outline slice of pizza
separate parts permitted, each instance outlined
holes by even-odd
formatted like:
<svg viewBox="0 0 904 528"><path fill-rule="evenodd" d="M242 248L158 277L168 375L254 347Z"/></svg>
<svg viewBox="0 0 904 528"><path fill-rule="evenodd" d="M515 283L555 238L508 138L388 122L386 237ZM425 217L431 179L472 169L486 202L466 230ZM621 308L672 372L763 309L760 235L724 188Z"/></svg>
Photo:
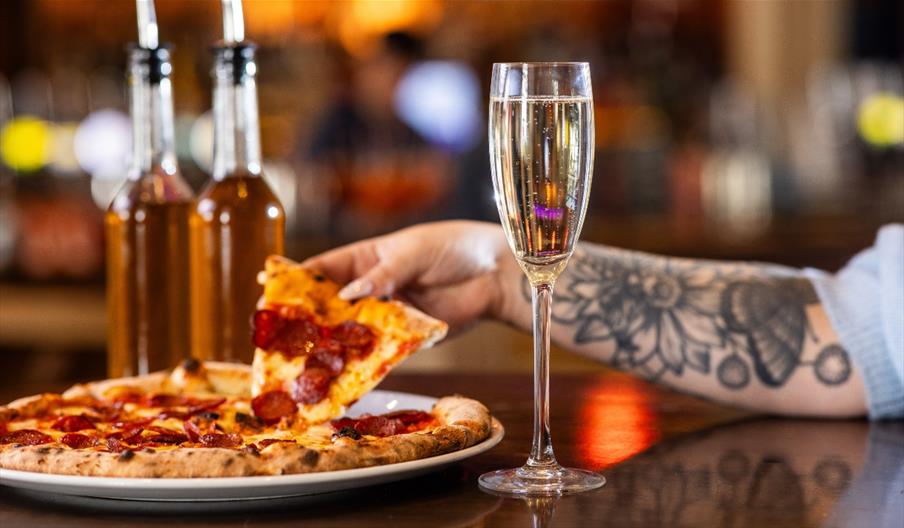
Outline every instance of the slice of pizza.
<svg viewBox="0 0 904 528"><path fill-rule="evenodd" d="M395 365L416 351L430 347L446 335L447 325L402 302L385 298L369 297L349 302L337 297L340 286L315 270L307 269L283 257L268 257L260 279L264 287L264 293L253 321L255 352L252 368L252 390L254 413L266 421L276 422L285 417L297 417L304 424L318 424L340 416L346 408L375 387Z"/></svg>

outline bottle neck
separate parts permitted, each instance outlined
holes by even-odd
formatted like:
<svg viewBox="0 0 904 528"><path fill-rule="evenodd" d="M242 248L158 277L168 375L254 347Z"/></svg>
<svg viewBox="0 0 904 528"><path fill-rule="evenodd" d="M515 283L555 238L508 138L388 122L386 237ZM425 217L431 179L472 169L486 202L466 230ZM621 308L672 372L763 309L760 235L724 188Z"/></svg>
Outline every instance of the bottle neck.
<svg viewBox="0 0 904 528"><path fill-rule="evenodd" d="M172 68L166 58L161 62L157 56L148 59L149 54L156 51L139 49L134 51L129 73L130 97L130 108L132 121L133 145L132 157L133 177L137 178L144 174L161 171L167 174L176 174L177 166L174 143L174 126L172 92L172 86L168 75Z"/></svg>
<svg viewBox="0 0 904 528"><path fill-rule="evenodd" d="M213 107L214 119L214 147L213 178L219 180L235 175L252 176L259 176L261 172L261 155L256 84L254 76L256 68L253 59L241 53L242 48L224 47L217 50L216 62L213 75L214 79Z"/></svg>

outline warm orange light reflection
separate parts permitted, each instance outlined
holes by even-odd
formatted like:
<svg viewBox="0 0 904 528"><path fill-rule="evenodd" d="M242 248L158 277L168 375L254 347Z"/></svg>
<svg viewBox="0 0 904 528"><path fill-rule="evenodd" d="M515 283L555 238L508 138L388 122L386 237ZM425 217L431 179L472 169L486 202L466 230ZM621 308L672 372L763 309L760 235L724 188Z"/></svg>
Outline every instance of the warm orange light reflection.
<svg viewBox="0 0 904 528"><path fill-rule="evenodd" d="M354 56L361 58L365 57L373 51L375 41L382 35L390 32L403 30L416 32L426 30L435 26L442 16L443 5L435 0L354 0L353 2L340 4L342 8L335 11L339 39L345 49Z"/></svg>
<svg viewBox="0 0 904 528"><path fill-rule="evenodd" d="M579 413L581 426L578 438L578 455L585 466L599 468L616 464L646 449L659 438L659 431L647 395L638 381L618 376L607 376L585 394L584 401Z"/></svg>
<svg viewBox="0 0 904 528"><path fill-rule="evenodd" d="M259 37L265 35L269 36L280 35L290 32L294 28L296 4L291 0L257 0L250 2L246 0L244 13L247 32L250 38ZM309 11L315 11L318 4L314 4L307 6L302 10Z"/></svg>

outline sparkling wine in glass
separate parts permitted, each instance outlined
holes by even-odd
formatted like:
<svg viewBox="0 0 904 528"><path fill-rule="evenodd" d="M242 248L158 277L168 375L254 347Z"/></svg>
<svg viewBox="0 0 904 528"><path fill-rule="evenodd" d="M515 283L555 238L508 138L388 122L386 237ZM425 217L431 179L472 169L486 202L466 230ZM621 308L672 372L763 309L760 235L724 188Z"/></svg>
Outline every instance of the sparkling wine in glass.
<svg viewBox="0 0 904 528"><path fill-rule="evenodd" d="M572 493L599 488L606 479L596 472L561 467L555 459L549 429L549 333L552 295L555 280L566 267L580 233L586 210L592 170L594 145L592 92L588 63L506 63L493 65L489 118L489 137L491 168L499 215L511 249L532 287L534 346L534 429L531 453L525 465L519 468L495 471L482 475L479 480L481 487L503 494L540 495Z"/></svg>

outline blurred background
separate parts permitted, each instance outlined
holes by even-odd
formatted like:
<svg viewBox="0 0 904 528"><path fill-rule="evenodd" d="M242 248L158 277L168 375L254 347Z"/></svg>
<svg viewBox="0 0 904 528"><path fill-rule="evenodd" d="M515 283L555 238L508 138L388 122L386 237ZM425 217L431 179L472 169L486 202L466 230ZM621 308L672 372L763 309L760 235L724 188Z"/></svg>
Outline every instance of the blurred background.
<svg viewBox="0 0 904 528"><path fill-rule="evenodd" d="M487 90L492 62L568 60L590 61L593 75L597 146L594 181L584 240L681 256L771 261L833 270L870 243L879 225L904 219L904 9L900 0L687 0L521 1L359 0L337 1L245 0L246 34L261 45L258 61L264 171L287 210L287 255L296 258L417 222L447 218L498 220L492 200L486 139ZM126 174L130 129L124 85L125 46L136 38L134 2L120 0L6 0L0 3L0 358L23 367L7 374L42 382L104 377L105 317L102 213ZM209 175L212 151L210 45L221 36L219 1L156 0L161 39L173 44L177 148L183 174L197 190ZM530 370L529 338L488 322L464 336L409 360L403 370ZM556 350L552 370L597 369L602 367Z"/></svg>

